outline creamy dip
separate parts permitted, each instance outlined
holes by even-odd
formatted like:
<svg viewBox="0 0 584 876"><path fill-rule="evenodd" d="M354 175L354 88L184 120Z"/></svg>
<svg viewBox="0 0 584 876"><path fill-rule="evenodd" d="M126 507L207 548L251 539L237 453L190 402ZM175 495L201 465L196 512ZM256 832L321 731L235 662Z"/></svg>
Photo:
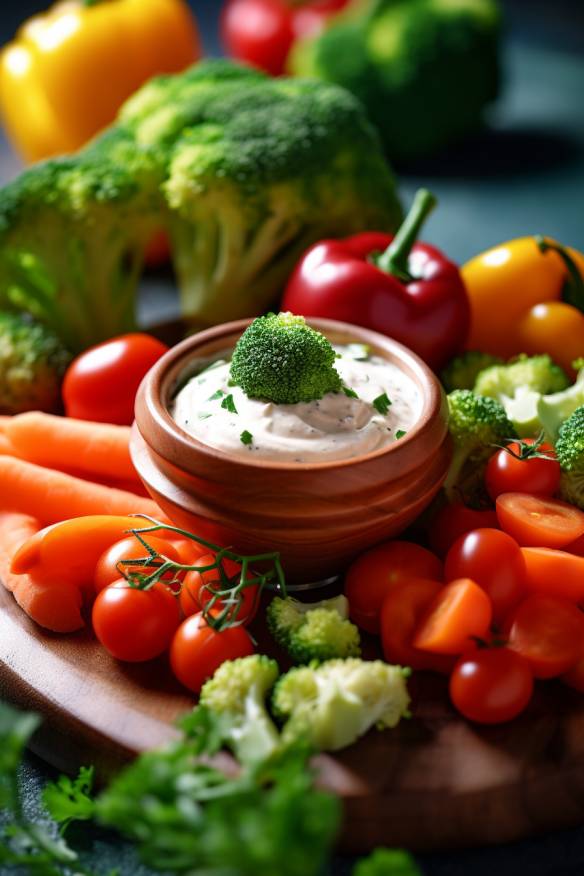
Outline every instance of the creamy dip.
<svg viewBox="0 0 584 876"><path fill-rule="evenodd" d="M241 388L229 385L230 362L220 360L190 380L178 393L171 408L172 417L182 429L203 443L235 456L282 462L313 463L347 459L364 455L382 448L403 437L419 418L422 402L418 387L401 369L380 357L368 355L365 347L358 344L335 347L339 357L334 363L348 393L355 393L357 398L343 392L326 394L322 399L307 403L279 404L247 397Z"/></svg>

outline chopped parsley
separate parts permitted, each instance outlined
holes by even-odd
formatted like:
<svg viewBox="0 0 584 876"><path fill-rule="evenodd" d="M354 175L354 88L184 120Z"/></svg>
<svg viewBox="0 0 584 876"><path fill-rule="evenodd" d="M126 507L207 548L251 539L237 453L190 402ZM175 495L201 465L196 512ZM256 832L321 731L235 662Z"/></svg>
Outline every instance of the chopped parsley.
<svg viewBox="0 0 584 876"><path fill-rule="evenodd" d="M395 432L395 436L396 440L400 439L406 435L407 433L406 431L399 429Z"/></svg>
<svg viewBox="0 0 584 876"><path fill-rule="evenodd" d="M251 445L253 441L253 436L249 431L245 430L241 433L240 438L241 442L245 445Z"/></svg>
<svg viewBox="0 0 584 876"><path fill-rule="evenodd" d="M387 414L388 410L392 403L385 392L381 394L381 395L374 399L372 403L375 408L380 414L385 415Z"/></svg>
<svg viewBox="0 0 584 876"><path fill-rule="evenodd" d="M218 400L224 396L225 394L222 389L218 389L211 397L209 397L208 401L213 401Z"/></svg>
<svg viewBox="0 0 584 876"><path fill-rule="evenodd" d="M225 409L234 414L238 414L234 401L232 393L225 397L221 403L221 408Z"/></svg>
<svg viewBox="0 0 584 876"><path fill-rule="evenodd" d="M351 388L343 384L342 389L342 390L347 397L352 398L359 398L358 394Z"/></svg>
<svg viewBox="0 0 584 876"><path fill-rule="evenodd" d="M212 414L208 412L204 412L202 411L197 413L198 420L199 419L204 420L212 416Z"/></svg>

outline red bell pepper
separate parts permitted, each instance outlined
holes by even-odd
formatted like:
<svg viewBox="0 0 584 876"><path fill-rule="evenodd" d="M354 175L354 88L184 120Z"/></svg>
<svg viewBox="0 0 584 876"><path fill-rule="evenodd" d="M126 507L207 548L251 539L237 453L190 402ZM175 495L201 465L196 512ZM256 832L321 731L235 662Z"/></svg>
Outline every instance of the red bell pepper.
<svg viewBox="0 0 584 876"><path fill-rule="evenodd" d="M457 266L431 245L416 242L417 235L426 217L436 204L436 200L427 190L419 190L409 214L395 237L380 232L365 232L340 240L326 240L316 244L305 254L292 275L284 295L281 308L306 317L325 317L359 325L386 334L412 349L434 369L438 370L463 349L469 332L470 312L466 290Z"/></svg>

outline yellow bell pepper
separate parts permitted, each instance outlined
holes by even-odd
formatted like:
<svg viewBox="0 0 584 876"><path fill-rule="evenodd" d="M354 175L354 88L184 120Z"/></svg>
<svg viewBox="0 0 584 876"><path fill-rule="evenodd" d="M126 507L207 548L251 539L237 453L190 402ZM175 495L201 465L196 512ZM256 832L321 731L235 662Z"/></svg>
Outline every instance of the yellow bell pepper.
<svg viewBox="0 0 584 876"><path fill-rule="evenodd" d="M571 362L584 355L584 254L570 248L566 248L547 238L525 237L498 246L473 258L461 270L471 305L471 326L467 347L507 358L522 353L530 354L547 353L567 370L571 372Z"/></svg>
<svg viewBox="0 0 584 876"><path fill-rule="evenodd" d="M12 42L5 47L0 55L0 110L7 133L17 151L29 162L58 154L75 151L115 119L118 110L125 100L153 75L177 72L187 67L200 57L200 42L196 23L185 0L62 0L43 14L35 16L23 25Z"/></svg>

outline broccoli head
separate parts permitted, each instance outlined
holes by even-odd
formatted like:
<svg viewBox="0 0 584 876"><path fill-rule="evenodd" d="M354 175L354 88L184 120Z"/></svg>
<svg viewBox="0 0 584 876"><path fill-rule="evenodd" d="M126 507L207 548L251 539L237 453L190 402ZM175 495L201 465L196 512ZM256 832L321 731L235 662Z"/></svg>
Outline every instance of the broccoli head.
<svg viewBox="0 0 584 876"><path fill-rule="evenodd" d="M284 599L275 597L267 608L267 619L268 627L277 643L288 651L295 663L308 663L314 660L323 661L335 658L359 657L361 652L359 629L348 619L349 613L348 601L344 595L316 603L303 603L291 597Z"/></svg>
<svg viewBox="0 0 584 876"><path fill-rule="evenodd" d="M562 470L561 481L561 494L565 500L584 509L584 405L582 405L566 420L560 428L557 442L555 446L556 454Z"/></svg>
<svg viewBox="0 0 584 876"><path fill-rule="evenodd" d="M468 351L451 360L445 369L441 372L440 379L447 393L460 389L473 390L478 375L484 370L494 365L503 364L503 360L499 357L477 351Z"/></svg>
<svg viewBox="0 0 584 876"><path fill-rule="evenodd" d="M0 415L10 415L32 410L55 412L60 408L60 389L62 378L71 359L71 355L52 331L23 314L0 313Z"/></svg>
<svg viewBox="0 0 584 876"><path fill-rule="evenodd" d="M308 739L317 750L334 751L350 745L375 725L378 729L394 728L408 713L409 697L405 680L409 671L380 661L366 661L356 658L330 660L323 663L293 668L276 683L272 698L272 706L275 716L284 722L282 738L285 745L303 738Z"/></svg>
<svg viewBox="0 0 584 876"><path fill-rule="evenodd" d="M349 5L346 13L335 17L323 32L299 41L291 53L288 68L297 75L309 76L344 86L363 102L371 119L379 130L388 155L401 162L430 155L471 133L480 126L485 108L498 94L500 79L499 55L500 15L496 0L363 0Z"/></svg>
<svg viewBox="0 0 584 876"><path fill-rule="evenodd" d="M376 850L371 856L359 862L353 872L353 876L422 876L421 872L412 856L405 851L385 849L381 848Z"/></svg>
<svg viewBox="0 0 584 876"><path fill-rule="evenodd" d="M450 417L449 428L454 448L453 457L444 487L447 498L451 501L470 498L467 494L481 480L486 463L498 445L504 445L508 439L516 437L516 432L502 405L494 399L476 394L467 390L457 390L449 394L448 401Z"/></svg>
<svg viewBox="0 0 584 876"><path fill-rule="evenodd" d="M231 363L230 378L234 385L240 386L248 397L266 399L277 404L292 404L319 399L328 392L339 392L342 386L341 379L334 367L334 362L337 356L330 342L319 332L309 327L303 317L285 313L276 314L271 313L253 321L240 338L235 348Z"/></svg>
<svg viewBox="0 0 584 876"><path fill-rule="evenodd" d="M244 764L251 764L267 758L279 747L280 741L278 732L267 711L266 698L279 676L279 669L276 661L258 654L224 662L204 685L201 691L200 704L218 717L224 741L233 751L238 760Z"/></svg>
<svg viewBox="0 0 584 876"><path fill-rule="evenodd" d="M563 391L544 396L538 400L537 411L539 419L548 439L553 443L555 443L562 425L576 410L584 404L584 361L574 363L574 368L579 367L576 382Z"/></svg>

